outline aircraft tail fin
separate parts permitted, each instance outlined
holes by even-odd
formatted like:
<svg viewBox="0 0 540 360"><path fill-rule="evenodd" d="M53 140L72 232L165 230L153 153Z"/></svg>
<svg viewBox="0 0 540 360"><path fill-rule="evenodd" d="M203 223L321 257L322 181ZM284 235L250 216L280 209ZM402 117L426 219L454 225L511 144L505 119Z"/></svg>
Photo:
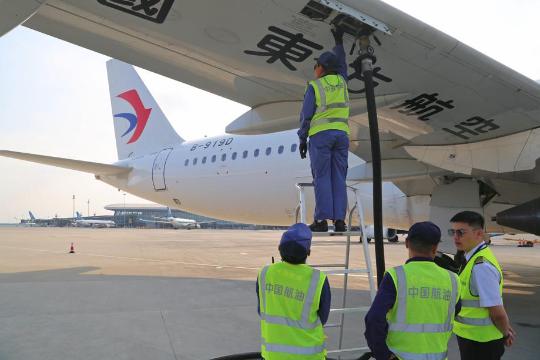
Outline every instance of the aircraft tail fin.
<svg viewBox="0 0 540 360"><path fill-rule="evenodd" d="M76 211L76 217L77 219L81 219L82 217L80 213L81 212Z"/></svg>
<svg viewBox="0 0 540 360"><path fill-rule="evenodd" d="M115 59L110 59L107 63L107 70L116 141L118 158L123 159L139 155L148 154L184 142L182 138L178 135L137 73L133 66Z"/></svg>
<svg viewBox="0 0 540 360"><path fill-rule="evenodd" d="M170 207L166 208L168 209L167 213L167 217L172 217L172 212Z"/></svg>
<svg viewBox="0 0 540 360"><path fill-rule="evenodd" d="M29 210L29 215L31 220L35 220L36 219L32 212L30 211Z"/></svg>

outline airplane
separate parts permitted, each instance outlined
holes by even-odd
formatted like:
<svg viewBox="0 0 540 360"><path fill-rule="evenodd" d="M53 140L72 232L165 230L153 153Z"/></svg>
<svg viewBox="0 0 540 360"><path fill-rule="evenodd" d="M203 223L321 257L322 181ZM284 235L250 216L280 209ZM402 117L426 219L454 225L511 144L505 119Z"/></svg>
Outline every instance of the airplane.
<svg viewBox="0 0 540 360"><path fill-rule="evenodd" d="M385 224L394 224L395 214L401 211L396 228L404 228L416 219L431 219L444 229L450 227L448 219L459 210L467 209L482 212L488 222L486 231L509 232L513 229L540 234L540 212L530 210L540 208L540 168L537 164L540 142L540 85L424 23L378 0L353 1L259 0L241 2L243 11L224 2L204 0L195 2L173 0L151 3L70 0L44 1L21 0L0 14L0 34L23 22L27 27L122 60L246 105L252 108L225 128L229 135L209 141L184 143L168 123L158 130L151 126L162 112L143 94L136 112L134 87L115 86L112 96L113 107L129 115L114 121L127 138L118 148L120 161L112 165L82 163L4 152L5 155L93 172L99 179L170 206L198 209L204 214L226 214L228 219L255 219L257 223L280 223L285 218L292 219L291 208L296 196L290 189L287 197L275 196L281 202L279 214L266 209L265 196L273 191L273 183L254 171L240 172L230 158L234 152L240 155L247 144L240 135L262 135L274 133L269 156L276 156L276 146L291 146L297 141L294 136L306 81L312 77L313 56L331 48L330 24L341 26L346 30L345 46L351 49L359 33L368 34L376 60L374 71L381 138L382 166L386 189L395 187L398 201L385 199L385 219ZM350 167L349 179L368 192L371 179L371 159L362 76L352 65L349 69L351 152L365 161ZM158 176L170 160L176 166L180 158L189 161L183 170L210 170L210 164L192 164L193 159L224 154L225 159L213 174L208 172L198 185L206 190L187 194L179 190L190 182L176 169L179 179ZM294 160L267 177L285 177L292 167L297 178L310 175L294 166L307 167ZM220 187L211 188L210 175L221 175ZM225 191L233 191L237 200L224 205ZM149 191L141 185L150 177L155 181ZM198 146L188 152L178 150L185 145ZM161 136L160 141L150 141L149 133ZM143 166L156 166L155 171L139 170ZM249 201L265 205L240 207ZM245 183L248 175L261 183ZM444 234L442 243L453 244ZM231 183L236 175L243 181ZM259 161L267 155L257 153ZM252 138L253 143L267 138Z"/></svg>
<svg viewBox="0 0 540 360"><path fill-rule="evenodd" d="M138 219L143 222L154 223L170 224L174 229L188 229L186 230L195 229L200 229L202 224L211 223L213 222L198 222L192 219L178 218L172 216L172 212L170 208L168 208L168 212L166 217L154 217L154 220L142 219Z"/></svg>
<svg viewBox="0 0 540 360"><path fill-rule="evenodd" d="M88 219L83 219L81 214L77 211L76 214L76 218L74 221L74 225L80 227L106 228L116 227L116 225L114 221L110 220Z"/></svg>
<svg viewBox="0 0 540 360"><path fill-rule="evenodd" d="M40 226L36 223L36 219L30 210L29 213L28 211L29 215L30 218L26 220L22 219L21 218L20 225L25 227L29 227Z"/></svg>

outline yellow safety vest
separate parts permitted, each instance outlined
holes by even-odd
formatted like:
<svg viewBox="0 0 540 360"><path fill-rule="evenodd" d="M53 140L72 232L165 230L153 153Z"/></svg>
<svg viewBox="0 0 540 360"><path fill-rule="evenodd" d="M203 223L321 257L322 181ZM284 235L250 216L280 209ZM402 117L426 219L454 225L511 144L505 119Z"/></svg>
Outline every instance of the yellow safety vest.
<svg viewBox="0 0 540 360"><path fill-rule="evenodd" d="M400 360L445 360L447 356L448 342L451 335L456 303L459 298L459 284L457 275L440 267L433 262L423 261L414 261L388 270L397 291L395 304L387 316L389 327L388 335L386 341L388 347Z"/></svg>
<svg viewBox="0 0 540 360"><path fill-rule="evenodd" d="M316 102L316 110L314 115L311 120L308 135L312 136L319 132L326 130L341 130L349 134L350 132L348 125L349 111L349 97L347 83L341 75L327 75L309 82L314 90Z"/></svg>
<svg viewBox="0 0 540 360"><path fill-rule="evenodd" d="M479 296L471 294L471 279L473 267L477 264L487 261L495 267L499 271L500 277L499 291L502 297L503 281L503 277L502 270L496 258L490 248L486 246L485 248L479 251L470 258L465 267L459 276L461 284L462 298L462 307L460 312L456 318L454 329L454 333L460 337L479 342L486 342L502 338L504 336L493 323L490 318L488 309L480 306Z"/></svg>
<svg viewBox="0 0 540 360"><path fill-rule="evenodd" d="M318 316L320 297L323 285L326 278L325 274L304 264L295 265L285 262L281 262L263 267L258 275L258 283L262 341L261 352L264 359L269 360L324 360L326 355L325 337L322 324Z"/></svg>

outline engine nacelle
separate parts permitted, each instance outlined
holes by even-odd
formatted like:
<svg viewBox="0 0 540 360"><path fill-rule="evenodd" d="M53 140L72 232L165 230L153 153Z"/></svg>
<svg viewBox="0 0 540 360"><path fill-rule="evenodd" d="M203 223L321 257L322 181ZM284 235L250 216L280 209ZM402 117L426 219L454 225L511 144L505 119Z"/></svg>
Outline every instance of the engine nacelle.
<svg viewBox="0 0 540 360"><path fill-rule="evenodd" d="M500 225L540 236L540 198L538 198L533 200L498 213L497 214L494 220Z"/></svg>
<svg viewBox="0 0 540 360"><path fill-rule="evenodd" d="M398 241L398 237L397 230L391 228L383 227L383 238L386 239L391 242L396 242ZM374 227L375 226L371 225L366 227L366 236L368 240L368 241L375 238L374 229Z"/></svg>
<svg viewBox="0 0 540 360"><path fill-rule="evenodd" d="M19 0L15 1L11 0L0 0L0 37L24 22L33 15L47 0Z"/></svg>

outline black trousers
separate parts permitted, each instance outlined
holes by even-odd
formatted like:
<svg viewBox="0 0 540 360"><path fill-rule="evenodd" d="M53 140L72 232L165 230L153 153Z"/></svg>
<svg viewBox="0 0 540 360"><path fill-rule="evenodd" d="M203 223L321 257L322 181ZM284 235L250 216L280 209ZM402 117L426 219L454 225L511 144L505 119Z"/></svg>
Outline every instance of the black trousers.
<svg viewBox="0 0 540 360"><path fill-rule="evenodd" d="M504 339L499 339L487 342L478 342L457 336L458 344L461 356L461 360L497 360L501 359L503 354L505 350L504 343Z"/></svg>

